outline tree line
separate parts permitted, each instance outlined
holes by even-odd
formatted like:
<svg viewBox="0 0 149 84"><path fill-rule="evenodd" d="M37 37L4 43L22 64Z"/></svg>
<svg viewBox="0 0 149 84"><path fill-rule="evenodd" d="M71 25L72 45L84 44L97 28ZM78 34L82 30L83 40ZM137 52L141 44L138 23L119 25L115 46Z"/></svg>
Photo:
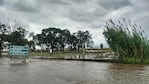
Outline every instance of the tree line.
<svg viewBox="0 0 149 84"><path fill-rule="evenodd" d="M93 43L91 35L89 31L80 31L73 33L69 33L71 32L67 29L64 29L53 27L46 28L42 29L41 33L39 34L34 34L34 32L30 32L24 28L20 26L16 27L13 27L9 25L0 23L0 47L1 51L6 45L5 44L6 41L8 46L11 45L29 45L30 49L35 50L37 45L41 47L42 48L46 49L59 50L64 50L65 47L70 48L70 50L78 50L78 52L80 48L83 48L92 47ZM29 41L30 40L26 39L30 37L34 38L33 39Z"/></svg>
<svg viewBox="0 0 149 84"><path fill-rule="evenodd" d="M64 51L64 47L65 48L72 50L78 50L79 53L81 47L82 48L91 48L93 44L92 37L92 36L89 31L79 31L72 33L67 29L56 28L56 27L43 28L39 34L34 34L34 32L29 32L24 28L20 26L14 27L16 26L12 27L12 26L0 23L0 56L1 54L1 50L6 46L5 43L6 42L8 43L8 47L10 45L29 45L29 46L31 50L35 50L37 45L41 47L41 49L52 50L59 50ZM128 20L124 18L122 20L114 21L111 19L107 21L103 33L105 37L105 39L109 45L109 46L116 54L115 56L118 61L121 62L129 63L133 62L136 63L140 62L141 63L145 63L145 61L144 60L149 57L148 55L149 53L149 41L146 35L145 34L144 30L142 30L141 26L134 24L128 19ZM32 37L33 39L29 41L28 40L29 37ZM101 44L100 47L103 48L103 44Z"/></svg>
<svg viewBox="0 0 149 84"><path fill-rule="evenodd" d="M78 52L80 48L83 48L92 47L91 43L92 45L93 43L92 38L90 33L88 32L90 31L79 31L71 34L69 30L67 29L63 29L63 30L59 28L51 27L43 29L42 29L41 33L34 36L33 35L33 40L36 45L40 45L42 48L44 45L44 48L49 49L55 50L53 49L60 50L64 50L65 46L66 47L70 48L70 50L78 50Z"/></svg>

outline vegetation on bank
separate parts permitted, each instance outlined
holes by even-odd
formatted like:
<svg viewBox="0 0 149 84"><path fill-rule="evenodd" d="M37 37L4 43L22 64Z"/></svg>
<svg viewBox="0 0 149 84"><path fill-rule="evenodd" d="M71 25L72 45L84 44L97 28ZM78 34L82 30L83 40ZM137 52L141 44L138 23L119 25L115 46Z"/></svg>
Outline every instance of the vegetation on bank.
<svg viewBox="0 0 149 84"><path fill-rule="evenodd" d="M0 23L0 57L2 49L10 45L29 45L31 51L35 51L35 46L40 46L42 50L46 50L49 51L49 52L31 52L30 56L35 56L39 55L61 57L67 56L65 55L71 56L73 51L76 53L80 52L79 54L85 54L81 52L81 48L82 49L87 48L92 48L93 43L91 35L89 31L79 31L74 33L70 33L70 31L66 29L64 29L52 27L42 29L41 33L35 35L34 32L29 33L26 29L18 25L19 26L12 26ZM106 40L110 47L116 54L114 58L115 61L115 58L118 62L125 63L145 63L145 64L149 63L149 41L146 36L144 30L142 30L141 26L134 24L129 20L124 18L124 19L116 21L115 21L111 19L106 22L106 25L104 29L104 35ZM70 55L67 54L69 53L64 53L64 49L65 47L69 48ZM50 53L50 52L50 50L57 51L59 52ZM29 37L32 37L33 39L29 41L28 40ZM103 44L102 45L101 43L100 48L103 48Z"/></svg>
<svg viewBox="0 0 149 84"><path fill-rule="evenodd" d="M41 33L37 34L34 34L34 32L29 32L29 30L28 30L17 23L14 23L14 26L10 25L12 24L6 24L0 23L0 57L1 55L1 51L6 48L10 45L29 45L30 49L34 51L36 49L35 46L38 46L42 48L40 49L47 50L51 50L49 49L56 50L64 50L65 47L69 48L71 50L78 50L78 52L79 52L81 48L85 48L92 47L93 44L92 37L89 31L80 31L72 33L67 29L56 28L54 27L50 27L42 29ZM33 39L29 41L27 38L31 38Z"/></svg>
<svg viewBox="0 0 149 84"><path fill-rule="evenodd" d="M103 33L105 37L107 42L112 49L116 52L116 56L119 58L117 59L119 62L126 63L149 63L149 42L146 35L143 33L145 33L144 30L142 30L141 26L139 26L135 24L134 24L129 20L124 18L124 19L116 21L114 21L111 19L106 22L106 27L105 25L104 33Z"/></svg>

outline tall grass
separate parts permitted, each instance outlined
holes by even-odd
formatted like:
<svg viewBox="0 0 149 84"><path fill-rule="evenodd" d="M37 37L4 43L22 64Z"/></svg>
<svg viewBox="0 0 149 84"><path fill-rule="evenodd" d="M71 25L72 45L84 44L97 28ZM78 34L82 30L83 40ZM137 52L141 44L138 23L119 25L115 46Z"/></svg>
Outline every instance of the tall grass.
<svg viewBox="0 0 149 84"><path fill-rule="evenodd" d="M145 33L144 30L142 30L141 26L139 26L135 24L134 24L128 19L123 18L122 20L114 21L111 19L106 22L106 25L104 29L104 33L103 33L105 37L107 42L112 49L116 52L119 58L118 60L121 62L123 62L127 61L127 59L134 57L136 60L136 58L138 59L139 58L140 59L140 63L143 63L143 60L146 58L148 58L149 52L149 42L147 38L144 33Z"/></svg>

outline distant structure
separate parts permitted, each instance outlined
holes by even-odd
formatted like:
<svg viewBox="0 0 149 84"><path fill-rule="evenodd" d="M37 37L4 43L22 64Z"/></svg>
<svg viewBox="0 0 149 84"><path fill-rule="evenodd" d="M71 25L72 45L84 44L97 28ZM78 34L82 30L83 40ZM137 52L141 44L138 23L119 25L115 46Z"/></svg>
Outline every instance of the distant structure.
<svg viewBox="0 0 149 84"><path fill-rule="evenodd" d="M100 49L103 49L103 43L100 44Z"/></svg>

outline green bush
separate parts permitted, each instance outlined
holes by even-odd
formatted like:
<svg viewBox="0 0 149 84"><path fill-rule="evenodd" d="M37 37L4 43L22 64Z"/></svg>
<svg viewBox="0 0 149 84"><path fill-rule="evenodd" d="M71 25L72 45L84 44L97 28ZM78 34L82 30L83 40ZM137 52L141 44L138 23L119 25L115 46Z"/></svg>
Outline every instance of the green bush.
<svg viewBox="0 0 149 84"><path fill-rule="evenodd" d="M111 19L106 22L106 27L105 25L104 33L103 33L105 37L107 42L112 49L116 52L119 57L118 61L123 62L125 62L127 58L128 63L130 61L134 62L134 60L132 60L128 59L128 58L132 57L136 59L137 58L139 58L140 61L138 62L143 63L144 59L143 61L144 58L148 58L149 52L149 43L147 38L144 33L144 32L141 27L142 26L139 26L135 24L133 24L130 20L126 20L124 17L124 19L116 21L114 21ZM135 61L139 61L137 60L135 60Z"/></svg>

